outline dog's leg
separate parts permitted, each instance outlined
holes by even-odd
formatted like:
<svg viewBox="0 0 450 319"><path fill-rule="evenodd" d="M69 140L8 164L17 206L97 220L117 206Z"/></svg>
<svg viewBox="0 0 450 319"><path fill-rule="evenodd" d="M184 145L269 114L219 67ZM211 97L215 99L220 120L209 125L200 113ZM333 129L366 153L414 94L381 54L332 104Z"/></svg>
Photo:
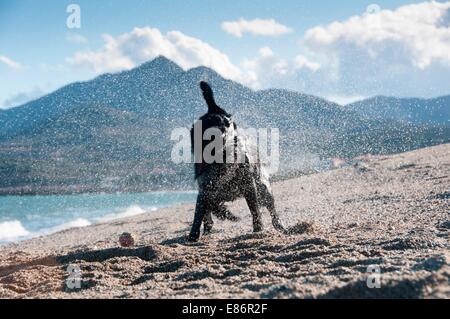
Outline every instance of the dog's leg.
<svg viewBox="0 0 450 319"><path fill-rule="evenodd" d="M207 235L211 233L214 223L212 217L211 211L209 208L205 213L203 221L204 225L204 235Z"/></svg>
<svg viewBox="0 0 450 319"><path fill-rule="evenodd" d="M222 220L228 220L234 222L236 222L240 220L240 218L229 211L225 205L223 204L219 204L221 205L218 205L217 209L213 210L212 213L215 216L219 219Z"/></svg>
<svg viewBox="0 0 450 319"><path fill-rule="evenodd" d="M193 224L190 233L188 240L191 241L198 241L198 240L200 236L200 232L201 226L208 208L207 201L207 196L202 192L201 191L198 195L197 200L194 218Z"/></svg>
<svg viewBox="0 0 450 319"><path fill-rule="evenodd" d="M278 214L275 207L275 203L273 195L269 190L266 185L260 183L258 189L261 200L261 204L265 206L268 210L271 216L272 222L273 227L278 231L283 233L287 233L286 229L284 227L281 222Z"/></svg>
<svg viewBox="0 0 450 319"><path fill-rule="evenodd" d="M253 179L249 177L246 182L244 194L244 197L246 201L252 215L253 221L253 232L259 232L263 231L263 226L261 212L259 208L258 201L258 197L256 185Z"/></svg>
<svg viewBox="0 0 450 319"><path fill-rule="evenodd" d="M280 232L285 233L287 232L281 222L278 214L275 207L274 203L274 199L273 195L269 193L267 196L266 203L267 201L267 206L266 206L269 211L272 220L272 224L275 229Z"/></svg>

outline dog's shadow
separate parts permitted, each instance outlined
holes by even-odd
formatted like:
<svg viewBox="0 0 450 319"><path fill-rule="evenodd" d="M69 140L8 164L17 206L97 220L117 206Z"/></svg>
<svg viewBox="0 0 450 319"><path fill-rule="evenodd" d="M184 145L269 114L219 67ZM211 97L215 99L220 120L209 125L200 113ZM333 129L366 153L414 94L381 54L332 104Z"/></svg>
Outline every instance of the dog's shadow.
<svg viewBox="0 0 450 319"><path fill-rule="evenodd" d="M205 246L205 243L203 242L197 241L199 242L192 242L188 240L188 236L184 235L173 238L171 238L161 241L160 244L163 245L167 246L174 245L193 246Z"/></svg>

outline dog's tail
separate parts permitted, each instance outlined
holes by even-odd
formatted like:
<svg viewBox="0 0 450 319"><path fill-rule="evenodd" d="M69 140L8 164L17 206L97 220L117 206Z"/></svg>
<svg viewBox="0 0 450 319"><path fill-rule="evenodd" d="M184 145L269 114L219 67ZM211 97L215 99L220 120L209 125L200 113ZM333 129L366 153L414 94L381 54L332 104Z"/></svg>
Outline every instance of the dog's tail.
<svg viewBox="0 0 450 319"><path fill-rule="evenodd" d="M208 108L208 113L220 114L224 114L225 115L230 116L227 112L217 105L215 101L213 91L209 84L205 81L201 81L200 83L200 87L203 93L203 96L207 104Z"/></svg>

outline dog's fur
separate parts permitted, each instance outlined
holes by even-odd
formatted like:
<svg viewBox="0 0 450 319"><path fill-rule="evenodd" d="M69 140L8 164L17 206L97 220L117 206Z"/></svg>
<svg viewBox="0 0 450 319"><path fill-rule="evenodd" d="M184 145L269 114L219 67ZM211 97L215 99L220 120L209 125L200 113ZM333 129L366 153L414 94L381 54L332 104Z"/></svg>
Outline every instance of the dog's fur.
<svg viewBox="0 0 450 319"><path fill-rule="evenodd" d="M212 214L224 219L236 220L238 219L225 208L225 203L244 197L247 203L253 218L253 232L259 232L263 230L260 207L264 206L269 210L274 228L282 232L286 232L280 221L275 208L274 198L271 191L269 180L265 175L260 161L250 161L244 144L242 149L246 160L233 163L220 163L214 162L210 164L205 163L202 156L200 161L196 160L195 169L195 177L198 183L199 191L193 224L189 237L189 241L197 241L200 236L201 223L204 223L204 233L209 235L213 226ZM220 130L226 144L231 142L236 150L239 138L236 133L237 126L232 120L231 115L216 104L211 87L205 82L201 82L200 87L208 107L208 112L199 119L202 124L202 133L209 128L216 128ZM195 148L195 142L202 142L201 151L206 146L202 141L194 141L194 125L191 131L191 141L193 153Z"/></svg>

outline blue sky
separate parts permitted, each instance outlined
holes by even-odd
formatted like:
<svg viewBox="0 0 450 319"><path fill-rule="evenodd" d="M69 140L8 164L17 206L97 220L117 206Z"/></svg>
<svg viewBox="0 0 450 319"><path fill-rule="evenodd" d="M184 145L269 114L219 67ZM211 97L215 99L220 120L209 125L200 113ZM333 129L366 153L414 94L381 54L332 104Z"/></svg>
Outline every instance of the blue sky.
<svg viewBox="0 0 450 319"><path fill-rule="evenodd" d="M432 96L450 94L449 55L445 53L450 31L447 3L425 3L421 1L301 1L295 0L273 1L262 0L230 1L202 0L141 1L98 0L94 1L28 0L0 0L0 107L10 107L44 94L70 82L90 79L103 72L113 72L133 67L161 52L170 52L170 57L185 68L203 64L213 68L223 75L255 88L280 87L302 91L342 102L378 94L402 96ZM68 29L66 7L73 2L81 7L81 29ZM232 23L230 29L224 26L224 22ZM108 42L114 49L104 47ZM109 43L103 34L109 34Z"/></svg>

